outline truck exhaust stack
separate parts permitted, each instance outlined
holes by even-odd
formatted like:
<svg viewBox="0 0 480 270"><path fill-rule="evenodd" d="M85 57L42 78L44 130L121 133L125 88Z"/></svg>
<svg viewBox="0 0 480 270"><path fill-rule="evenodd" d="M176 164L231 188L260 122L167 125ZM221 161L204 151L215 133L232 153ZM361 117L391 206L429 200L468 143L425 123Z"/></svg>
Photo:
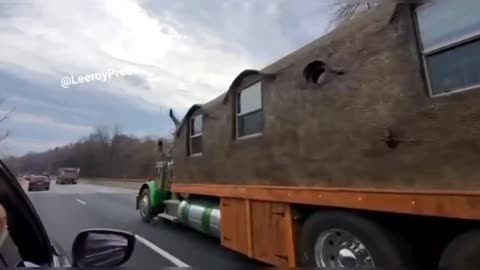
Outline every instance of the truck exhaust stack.
<svg viewBox="0 0 480 270"><path fill-rule="evenodd" d="M180 123L180 122L176 116L175 117L174 113L172 109L169 110L169 115L172 120L174 123L176 128L178 128L178 127Z"/></svg>

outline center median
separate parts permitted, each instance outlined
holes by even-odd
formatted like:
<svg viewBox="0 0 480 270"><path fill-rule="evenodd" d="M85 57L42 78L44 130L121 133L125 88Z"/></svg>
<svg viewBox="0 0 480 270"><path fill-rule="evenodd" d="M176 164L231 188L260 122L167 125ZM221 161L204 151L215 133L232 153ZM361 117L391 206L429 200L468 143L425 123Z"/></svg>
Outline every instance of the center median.
<svg viewBox="0 0 480 270"><path fill-rule="evenodd" d="M114 187L118 187L135 190L139 190L139 189L144 182L146 182L146 179L128 179L108 178L80 178L78 183L83 183L97 185L107 186Z"/></svg>
<svg viewBox="0 0 480 270"><path fill-rule="evenodd" d="M21 186L24 190L25 191L29 190L28 189L29 182L23 178L19 177L18 179L17 177L17 180Z"/></svg>

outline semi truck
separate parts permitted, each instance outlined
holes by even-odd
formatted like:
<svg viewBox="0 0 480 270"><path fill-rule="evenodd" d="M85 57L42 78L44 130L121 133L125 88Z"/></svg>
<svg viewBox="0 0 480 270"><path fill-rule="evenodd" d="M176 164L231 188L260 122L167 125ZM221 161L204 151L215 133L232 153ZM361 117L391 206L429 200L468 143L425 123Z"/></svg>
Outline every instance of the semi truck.
<svg viewBox="0 0 480 270"><path fill-rule="evenodd" d="M398 3L386 1L344 23L332 31L261 70L248 69L237 75L225 93L205 104L192 105L180 122L170 111L175 127L173 146L157 166L159 176L143 184L137 196L137 207L143 220L148 222L155 218L187 226L218 239L221 245L251 258L277 266L360 267L480 267L480 169L476 166L480 155L480 34L480 2L473 0Z"/></svg>
<svg viewBox="0 0 480 270"><path fill-rule="evenodd" d="M68 183L73 184L77 184L77 181L79 177L80 168L59 168L59 173L57 178L56 183L61 185L62 184L66 184Z"/></svg>

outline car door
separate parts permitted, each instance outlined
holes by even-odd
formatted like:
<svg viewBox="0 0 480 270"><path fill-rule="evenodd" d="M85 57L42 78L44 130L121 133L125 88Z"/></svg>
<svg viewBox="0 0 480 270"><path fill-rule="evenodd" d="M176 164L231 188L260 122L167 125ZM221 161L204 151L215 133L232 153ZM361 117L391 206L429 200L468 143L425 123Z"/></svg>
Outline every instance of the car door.
<svg viewBox="0 0 480 270"><path fill-rule="evenodd" d="M54 259L55 251L43 225L38 215L29 199L15 177L4 163L0 160L0 204L4 210L5 217L8 233L7 237L4 240L3 247L6 255L8 252L17 253L20 259L42 266L57 266ZM11 255L7 255L11 258L8 263L4 257L3 264L8 264L9 268L16 265L11 265L15 258Z"/></svg>
<svg viewBox="0 0 480 270"><path fill-rule="evenodd" d="M14 266L22 259L17 248L10 235L8 229L7 218L7 214L4 208L0 204L0 266L7 267Z"/></svg>

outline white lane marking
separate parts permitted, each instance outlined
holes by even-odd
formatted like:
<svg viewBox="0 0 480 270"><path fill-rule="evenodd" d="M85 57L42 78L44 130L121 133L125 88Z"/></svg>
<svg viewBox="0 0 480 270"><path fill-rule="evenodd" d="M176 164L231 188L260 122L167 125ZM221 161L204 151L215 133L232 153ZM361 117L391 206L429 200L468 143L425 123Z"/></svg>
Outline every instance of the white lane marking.
<svg viewBox="0 0 480 270"><path fill-rule="evenodd" d="M151 242L139 235L135 235L136 239L142 243L168 260L174 264L178 267L190 267L190 266L174 256L162 249L157 246Z"/></svg>
<svg viewBox="0 0 480 270"><path fill-rule="evenodd" d="M77 199L75 200L81 204L86 205L86 202L83 201L79 199Z"/></svg>

